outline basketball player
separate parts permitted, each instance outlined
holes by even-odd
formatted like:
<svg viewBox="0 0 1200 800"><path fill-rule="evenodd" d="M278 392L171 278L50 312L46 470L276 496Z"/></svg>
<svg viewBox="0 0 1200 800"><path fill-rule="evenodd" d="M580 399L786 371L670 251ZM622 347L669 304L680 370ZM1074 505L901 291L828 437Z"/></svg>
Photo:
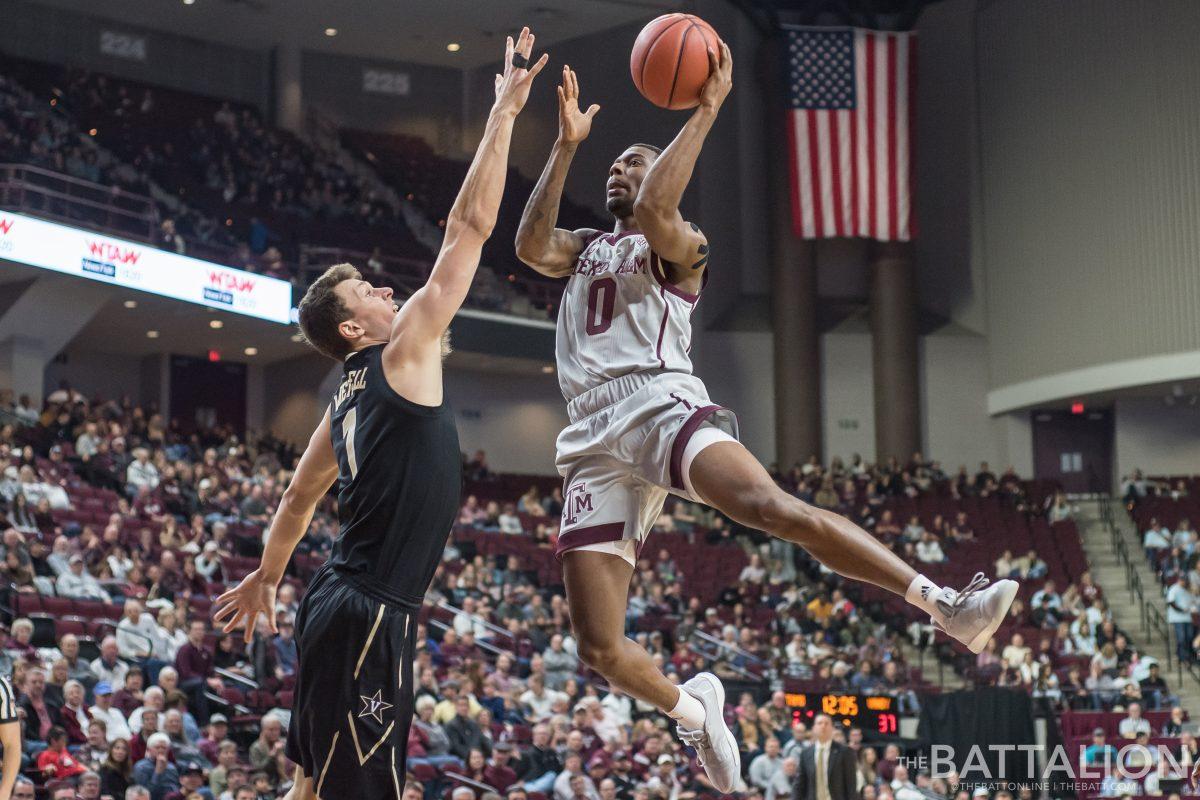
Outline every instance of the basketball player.
<svg viewBox="0 0 1200 800"><path fill-rule="evenodd" d="M935 624L978 653L1005 616L1018 587L1006 579L988 589L981 573L961 592L935 585L850 520L802 502L780 490L756 458L738 442L735 415L710 400L703 383L692 375L690 316L698 300L710 262L710 246L699 226L684 220L677 209L705 138L731 88L731 54L723 43L719 54L710 52L710 74L699 105L665 152L644 143L630 146L610 165L606 205L616 221L612 232L555 228L562 188L572 159L600 107L579 111L577 76L565 66L559 92L559 137L524 214L516 239L518 257L541 274L569 278L557 321L557 365L570 423L557 440L557 469L564 478L564 509L558 546L573 626L582 660L625 692L655 705L677 721L680 738L695 747L711 781L722 793L733 790L740 768L737 746L723 719L724 688L716 677L704 672L678 687L666 679L643 649L623 635L628 587L637 555L669 492L713 506L736 521L800 545L837 574L887 588L930 614Z"/></svg>
<svg viewBox="0 0 1200 800"><path fill-rule="evenodd" d="M0 769L0 800L11 800L14 787L21 770L22 750L21 724L19 720L17 700L10 681L7 677L0 677L0 744L3 748L3 765Z"/></svg>
<svg viewBox="0 0 1200 800"><path fill-rule="evenodd" d="M496 98L479 148L447 220L443 245L427 283L398 308L391 289L371 286L350 264L334 265L310 287L298 308L303 335L321 352L344 363L344 377L302 457L272 522L260 567L219 599L215 618L229 631L242 625L249 643L259 613L276 629L275 592L295 546L306 531L317 503L337 480L340 532L327 565L316 574L294 621L300 666L286 754L299 766L291 798L401 798L407 737L413 711L412 668L417 614L457 514L461 479L460 449L453 414L442 396L443 340L472 283L484 244L495 224L505 182L513 123L547 57L528 67L534 36L525 28L515 43L508 37L504 74L496 76Z"/></svg>

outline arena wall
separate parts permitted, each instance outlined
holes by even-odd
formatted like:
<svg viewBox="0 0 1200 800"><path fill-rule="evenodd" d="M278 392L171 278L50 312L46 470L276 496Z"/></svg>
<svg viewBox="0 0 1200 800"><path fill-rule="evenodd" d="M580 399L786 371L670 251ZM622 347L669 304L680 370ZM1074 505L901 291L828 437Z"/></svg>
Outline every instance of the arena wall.
<svg viewBox="0 0 1200 800"><path fill-rule="evenodd" d="M1196 165L1200 156L1200 116L1192 89L1200 79L1200 51L1195 46L1195 31L1200 30L1200 5L1186 0L1164 0L1150 4L1100 0L1086 4L1086 14L1078 4L1007 0L981 7L977 20L978 62L977 89L982 224L976 231L986 272L993 411L1066 396L1078 390L1070 381L1025 382L1082 368L1200 350L1200 229L1200 197L1195 190ZM1178 375L1146 374L1144 382L1175 379ZM1024 387L1025 393L1000 395L1005 387ZM1124 367L1105 380L1120 385Z"/></svg>

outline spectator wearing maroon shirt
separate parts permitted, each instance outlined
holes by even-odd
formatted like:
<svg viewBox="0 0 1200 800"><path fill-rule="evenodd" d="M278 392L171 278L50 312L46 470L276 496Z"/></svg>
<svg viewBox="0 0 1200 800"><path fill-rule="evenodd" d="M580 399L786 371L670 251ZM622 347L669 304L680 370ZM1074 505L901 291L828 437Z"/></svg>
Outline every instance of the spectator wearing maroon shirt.
<svg viewBox="0 0 1200 800"><path fill-rule="evenodd" d="M189 694L189 705L202 725L207 723L209 718L209 705L205 689L210 688L219 695L224 688L222 680L213 674L213 654L205 646L204 640L207 633L207 623L197 618L189 624L187 642L180 646L176 656L175 665L179 674L180 688Z"/></svg>
<svg viewBox="0 0 1200 800"><path fill-rule="evenodd" d="M518 776L510 764L514 752L513 745L505 740L494 745L492 758L484 771L484 782L492 786L502 793L506 791L509 787L517 782Z"/></svg>
<svg viewBox="0 0 1200 800"><path fill-rule="evenodd" d="M93 717L85 704L85 690L82 684L76 680L68 680L64 686L64 704L60 710L60 722L67 734L69 744L74 745L86 744L87 740L87 727Z"/></svg>
<svg viewBox="0 0 1200 800"><path fill-rule="evenodd" d="M131 666L126 674L123 687L113 695L113 704L127 719L132 712L143 705L143 694L144 676L140 667Z"/></svg>

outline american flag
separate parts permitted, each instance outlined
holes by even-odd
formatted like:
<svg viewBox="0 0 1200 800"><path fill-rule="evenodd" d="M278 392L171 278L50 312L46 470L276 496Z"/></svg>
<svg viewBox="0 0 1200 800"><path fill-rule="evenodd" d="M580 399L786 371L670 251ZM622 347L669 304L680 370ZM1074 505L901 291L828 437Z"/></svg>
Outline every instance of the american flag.
<svg viewBox="0 0 1200 800"><path fill-rule="evenodd" d="M884 241L908 241L916 234L916 224L911 199L916 70L916 36L911 32L888 32L849 28L795 28L787 29L789 118L788 129L792 180L792 206L795 231L801 238L861 237Z"/></svg>

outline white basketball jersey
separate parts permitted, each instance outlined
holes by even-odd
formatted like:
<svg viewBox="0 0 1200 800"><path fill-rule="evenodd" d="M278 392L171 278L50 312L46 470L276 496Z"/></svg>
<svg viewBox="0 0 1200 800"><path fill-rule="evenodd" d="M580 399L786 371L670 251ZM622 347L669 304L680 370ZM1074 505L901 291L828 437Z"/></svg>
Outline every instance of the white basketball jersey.
<svg viewBox="0 0 1200 800"><path fill-rule="evenodd" d="M690 316L699 298L669 284L661 261L640 232L594 236L583 248L566 287L557 320L556 353L560 388L568 402L590 389L615 378L635 372L660 371L693 373L689 354L692 335Z"/></svg>

